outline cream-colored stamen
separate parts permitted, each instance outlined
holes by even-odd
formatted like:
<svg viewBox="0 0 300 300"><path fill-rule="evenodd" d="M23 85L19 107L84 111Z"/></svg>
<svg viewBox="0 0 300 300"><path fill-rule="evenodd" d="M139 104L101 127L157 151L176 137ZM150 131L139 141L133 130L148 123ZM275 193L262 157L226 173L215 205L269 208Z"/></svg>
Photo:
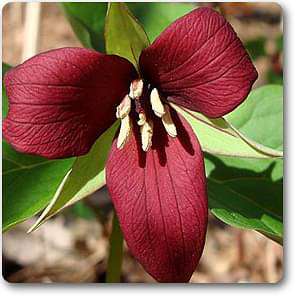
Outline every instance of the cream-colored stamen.
<svg viewBox="0 0 300 300"><path fill-rule="evenodd" d="M125 145L128 140L129 137L131 132L132 124L131 126L131 121L129 115L128 115L121 119L121 125L120 130L117 141L117 147L118 149L122 149Z"/></svg>
<svg viewBox="0 0 300 300"><path fill-rule="evenodd" d="M133 99L139 99L141 97L143 90L143 82L140 78L140 80L135 80L131 83L130 88L130 90L129 97Z"/></svg>
<svg viewBox="0 0 300 300"><path fill-rule="evenodd" d="M145 124L146 120L146 116L144 112L140 112L139 115L139 121L137 122L139 126L141 126Z"/></svg>
<svg viewBox="0 0 300 300"><path fill-rule="evenodd" d="M167 132L171 137L175 137L177 136L177 132L176 127L171 117L170 111L168 106L166 105L164 106L165 112L165 113L162 117L162 121L165 128Z"/></svg>
<svg viewBox="0 0 300 300"><path fill-rule="evenodd" d="M163 105L159 96L158 90L155 88L151 90L150 99L152 110L154 111L155 115L161 118L165 113L165 110Z"/></svg>
<svg viewBox="0 0 300 300"><path fill-rule="evenodd" d="M123 99L119 106L117 107L116 116L117 118L122 119L128 115L129 115L131 108L131 100L127 94Z"/></svg>
<svg viewBox="0 0 300 300"><path fill-rule="evenodd" d="M153 127L153 122L151 121L147 122L147 120L140 128L142 143L142 147L143 151L147 152L150 148L152 145Z"/></svg>

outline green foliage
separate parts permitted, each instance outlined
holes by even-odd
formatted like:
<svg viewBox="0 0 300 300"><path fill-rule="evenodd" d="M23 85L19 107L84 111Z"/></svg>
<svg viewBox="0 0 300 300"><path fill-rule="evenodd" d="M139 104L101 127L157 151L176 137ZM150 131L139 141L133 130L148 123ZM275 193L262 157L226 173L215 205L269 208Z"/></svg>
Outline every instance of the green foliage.
<svg viewBox="0 0 300 300"><path fill-rule="evenodd" d="M249 53L251 58L254 60L262 56L265 56L266 54L265 48L266 38L262 37L259 37L259 38L252 40L249 41L245 43L245 46Z"/></svg>
<svg viewBox="0 0 300 300"><path fill-rule="evenodd" d="M267 74L267 79L270 84L272 83L273 84L282 85L283 83L283 78L282 74L278 74L274 72L271 70L269 70Z"/></svg>
<svg viewBox="0 0 300 300"><path fill-rule="evenodd" d="M132 14L124 3L109 3L105 24L105 41L106 53L111 54L115 54L128 59L131 63L135 65L138 71L138 66L139 58L141 51L149 45L149 41L147 36L143 28Z"/></svg>
<svg viewBox="0 0 300 300"><path fill-rule="evenodd" d="M16 152L7 145L3 145L3 164L5 169L3 172L3 200L2 204L3 208L3 213L2 217L3 223L3 230L6 230L12 226L33 216L46 206L55 192L57 187L60 183L64 175L72 165L72 160L54 161L41 160L33 156L21 154Z"/></svg>
<svg viewBox="0 0 300 300"><path fill-rule="evenodd" d="M57 190L53 198L40 217L30 230L31 231L36 229L48 219L59 212L64 208L71 205L93 193L98 189L105 185L105 166L106 162L113 138L119 124L116 122L112 127L99 137L88 154L77 158L74 163L71 170L67 174Z"/></svg>
<svg viewBox="0 0 300 300"><path fill-rule="evenodd" d="M139 2L135 3L127 3L128 6L133 13L142 24L151 42L169 25L175 20L189 12L196 7L194 3L170 3L154 2L148 3Z"/></svg>
<svg viewBox="0 0 300 300"><path fill-rule="evenodd" d="M282 52L283 50L284 44L283 46L284 42L283 39L283 35L281 35L277 37L276 41L276 45L277 51Z"/></svg>
<svg viewBox="0 0 300 300"><path fill-rule="evenodd" d="M93 210L84 203L84 201L83 201L75 203L73 206L70 207L70 212L75 216L79 217L83 219L90 220L95 218L95 214Z"/></svg>
<svg viewBox="0 0 300 300"><path fill-rule="evenodd" d="M62 2L61 5L66 16L69 21L74 32L79 40L81 41L82 45L88 48L93 48L99 51L104 51L104 44L103 40L104 28L104 23L107 7L106 3L97 3L91 2L87 3L83 2Z"/></svg>
<svg viewBox="0 0 300 300"><path fill-rule="evenodd" d="M278 241L282 241L283 229L283 200L282 202L283 191L282 187L283 181L282 177L276 180L272 178L276 161L273 161L263 172L256 172L244 166L242 160L238 161L238 167L232 167L220 158L206 154L206 160L209 160L214 166L209 175L208 180L208 186L209 206L211 213L226 223L230 225L245 229L254 229L266 234L276 237Z"/></svg>
<svg viewBox="0 0 300 300"><path fill-rule="evenodd" d="M279 85L266 85L251 92L246 101L231 113L226 116L226 120L230 122L237 129L251 139L268 147L278 150L283 150L283 88Z"/></svg>
<svg viewBox="0 0 300 300"><path fill-rule="evenodd" d="M206 164L209 169L208 185L209 205L211 212L217 217L229 225L247 229L253 229L257 230L276 241L282 244L283 232L283 159L251 159L206 155ZM252 91L245 102L233 112L225 117L227 120L246 135L257 141L264 143L268 147L281 150L283 147L283 133L282 129L283 123L283 95L281 86L268 85Z"/></svg>
<svg viewBox="0 0 300 300"><path fill-rule="evenodd" d="M237 157L256 158L280 157L282 153L271 148L265 147L265 146L250 140L240 132L232 127L224 118L214 119L210 119L199 113L189 111L173 104L172 106L183 115L193 128L201 144L203 150L209 153L217 155L221 155Z"/></svg>
<svg viewBox="0 0 300 300"><path fill-rule="evenodd" d="M223 119L210 119L198 113L181 111L192 126L202 146L203 150L207 152L205 156L206 171L208 178L208 186L209 206L211 213L226 223L233 226L246 229L255 229L282 244L283 232L283 162L280 154L283 147L283 93L282 86L274 85L267 85L251 92L245 102Z"/></svg>

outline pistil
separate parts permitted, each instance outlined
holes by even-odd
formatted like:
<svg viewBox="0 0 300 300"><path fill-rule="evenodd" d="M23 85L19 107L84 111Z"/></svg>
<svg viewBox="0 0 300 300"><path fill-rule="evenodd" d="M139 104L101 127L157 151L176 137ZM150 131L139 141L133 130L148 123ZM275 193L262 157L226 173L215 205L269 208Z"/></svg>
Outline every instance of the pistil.
<svg viewBox="0 0 300 300"><path fill-rule="evenodd" d="M142 146L143 151L147 152L151 148L152 144L153 130L153 121L147 119L147 116L144 110L145 109L143 105L145 105L141 100L143 93L144 83L140 78L139 80L135 80L131 83L130 88L129 94L125 96L120 104L117 108L116 114L117 118L121 119L121 125L119 135L117 141L117 148L122 149L125 145L128 140L130 135L132 131L132 122L130 118L130 114L133 100L136 112L138 113L139 119L136 123L140 126L140 130ZM157 89L153 88L150 94L150 99L151 107L156 117L161 118L164 127L169 136L173 137L173 138L177 136L177 132L176 127L172 119L170 112L169 106L163 103Z"/></svg>
<svg viewBox="0 0 300 300"><path fill-rule="evenodd" d="M143 91L143 87L144 85L142 80L140 78L139 80L135 80L131 83L130 88L129 98L138 100L141 96Z"/></svg>

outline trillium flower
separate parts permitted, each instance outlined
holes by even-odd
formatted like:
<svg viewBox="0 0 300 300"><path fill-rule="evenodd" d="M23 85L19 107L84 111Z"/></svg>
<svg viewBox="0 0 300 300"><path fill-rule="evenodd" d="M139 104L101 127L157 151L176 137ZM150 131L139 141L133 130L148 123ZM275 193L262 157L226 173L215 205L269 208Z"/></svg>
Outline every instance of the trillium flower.
<svg viewBox="0 0 300 300"><path fill-rule="evenodd" d="M170 103L201 113L212 118L220 117L230 112L245 99L257 77L257 73L244 47L229 23L218 13L208 8L198 8L172 23L150 46L143 50L139 58L139 74L128 60L115 55L107 55L85 48L64 48L50 51L37 55L9 71L5 77L5 84L9 101L9 111L3 125L3 132L7 141L18 151L35 154L54 159L86 154L99 136L109 128L116 120L120 118L120 129L113 142L106 166L106 182L125 238L130 251L151 275L160 282L188 282L198 263L204 247L208 216L206 184L203 156L199 142L188 122L173 109Z"/></svg>

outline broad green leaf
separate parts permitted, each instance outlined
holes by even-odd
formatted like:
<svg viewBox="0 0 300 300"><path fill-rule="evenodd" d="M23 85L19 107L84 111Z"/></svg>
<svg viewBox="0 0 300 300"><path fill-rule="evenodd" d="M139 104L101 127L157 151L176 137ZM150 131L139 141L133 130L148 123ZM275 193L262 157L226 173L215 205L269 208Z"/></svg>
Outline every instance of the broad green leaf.
<svg viewBox="0 0 300 300"><path fill-rule="evenodd" d="M268 156L268 157L272 157L283 158L283 151L274 149L263 145L250 138L245 134L243 134L240 130L236 129L233 125L229 123L226 119L222 118L225 122L227 124L228 128L232 129L235 134L239 137L245 142L259 152Z"/></svg>
<svg viewBox="0 0 300 300"><path fill-rule="evenodd" d="M196 7L196 3L173 3L153 2L147 3L139 2L137 3L127 3L128 7L142 24L151 42L169 25L178 18L186 14Z"/></svg>
<svg viewBox="0 0 300 300"><path fill-rule="evenodd" d="M277 240L282 240L283 234L282 204L281 197L282 190L279 182L277 184L265 179L259 177L257 178L239 178L226 181L218 181L208 177L208 185L209 207L211 212L217 217L226 223L233 226L244 229L253 229L267 235L277 237Z"/></svg>
<svg viewBox="0 0 300 300"><path fill-rule="evenodd" d="M16 151L3 139L2 142L2 200L2 230L7 230L18 223L23 221L31 217L37 213L47 205L54 194L59 184L72 165L72 159L60 160L49 160L36 156L23 154ZM4 118L7 112L7 99L5 93L4 85L2 85L2 113ZM7 65L2 67L2 71L6 72L9 68Z"/></svg>
<svg viewBox="0 0 300 300"><path fill-rule="evenodd" d="M4 141L3 148L3 170L2 176L3 200L2 204L3 210L2 218L3 220L3 230L7 230L14 225L31 217L37 213L49 203L57 188L66 173L72 165L72 159L66 160L46 160L16 152L8 145Z"/></svg>
<svg viewBox="0 0 300 300"><path fill-rule="evenodd" d="M61 5L66 16L69 21L74 32L83 45L88 48L93 48L99 51L104 51L104 27L105 17L107 9L107 3L96 3L92 2L88 3L65 2L60 4Z"/></svg>
<svg viewBox="0 0 300 300"><path fill-rule="evenodd" d="M172 104L173 107L185 117L192 127L200 142L203 150L206 152L217 155L221 155L237 157L256 158L266 158L279 156L283 155L279 152L261 145L254 147L255 143L251 144L244 139L232 128L228 122L222 118L216 119L210 119L199 113L191 112L176 105Z"/></svg>
<svg viewBox="0 0 300 300"><path fill-rule="evenodd" d="M88 154L77 158L72 167L63 180L57 190L52 200L36 222L29 231L32 231L36 229L48 219L59 212L66 207L71 205L93 193L100 188L105 185L105 165L114 136L119 125L117 121L112 127L99 137Z"/></svg>
<svg viewBox="0 0 300 300"><path fill-rule="evenodd" d="M283 161L281 158L267 159L253 159L219 156L217 157L212 155L206 154L206 165L209 169L208 187L209 201L209 205L213 214L227 224L238 227L248 229L254 229L262 233L268 237L282 244L283 224ZM276 130L277 127L282 128L282 91L281 87L275 86L265 86L251 92L247 100L236 110L225 118L233 123L245 136L260 140L273 149L282 149L282 129ZM264 130L262 132L258 126L262 126ZM269 109L265 108L271 102ZM269 110L270 115L265 112Z"/></svg>
<svg viewBox="0 0 300 300"><path fill-rule="evenodd" d="M215 156L222 160L222 162L226 164L232 171L234 167L238 176L241 172L244 173L250 171L261 174L262 177L268 176L274 181L281 179L283 176L283 161L281 158L273 159L257 159L241 158L231 157L219 156ZM227 178L227 174L225 168L220 175L219 178ZM229 176L232 176L232 172L229 172ZM269 167L272 165L272 168ZM206 155L209 156L209 154ZM211 170L211 165L210 168Z"/></svg>
<svg viewBox="0 0 300 300"><path fill-rule="evenodd" d="M283 88L279 85L267 85L252 91L246 100L236 109L224 118L243 134L247 135L247 137L265 146L278 150L283 150Z"/></svg>
<svg viewBox="0 0 300 300"><path fill-rule="evenodd" d="M208 180L209 209L218 218L230 225L245 229L254 229L272 238L277 241L281 241L283 232L283 216L282 212L283 208L282 196L283 194L282 177L276 180L271 177L276 164L274 162L265 169L256 172L245 167L231 167L218 157L206 154L205 159L205 166L209 165L210 170Z"/></svg>
<svg viewBox="0 0 300 300"><path fill-rule="evenodd" d="M252 91L244 103L234 111L225 117L228 122L237 128L239 132L255 141L260 142L264 145L273 149L281 150L283 143L283 100L282 87L275 85L267 85ZM223 157L222 160L232 167L242 167L258 172L265 170L270 164L275 164L272 174L272 179L277 180L283 176L283 163L282 159L245 160L246 159L226 158Z"/></svg>
<svg viewBox="0 0 300 300"><path fill-rule="evenodd" d="M135 65L138 71L138 61L141 51L149 45L149 41L147 36L143 28L124 3L119 3L115 2L113 3L109 3L108 8L105 24L105 41L106 53L111 54L115 54L125 58Z"/></svg>

